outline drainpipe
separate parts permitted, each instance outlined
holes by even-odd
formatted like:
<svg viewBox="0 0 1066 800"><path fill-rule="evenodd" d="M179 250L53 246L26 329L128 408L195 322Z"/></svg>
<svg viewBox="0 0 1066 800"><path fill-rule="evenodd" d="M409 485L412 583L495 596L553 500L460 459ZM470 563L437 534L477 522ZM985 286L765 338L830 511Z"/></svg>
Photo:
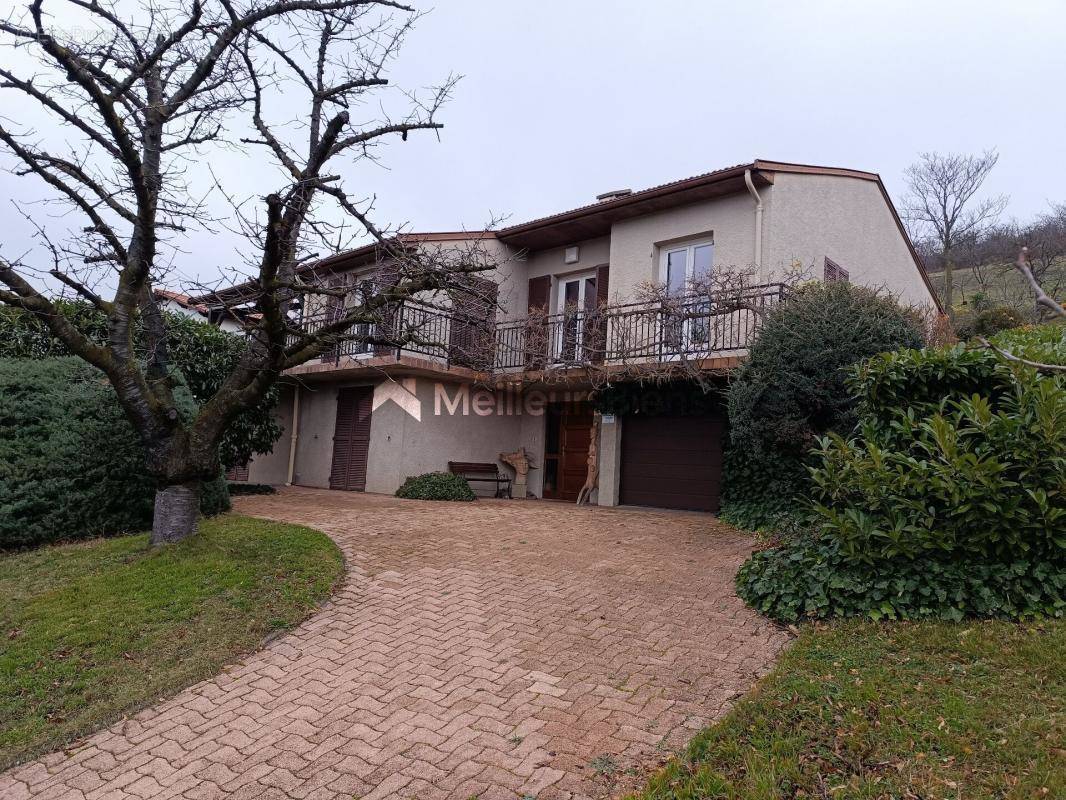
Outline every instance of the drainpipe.
<svg viewBox="0 0 1066 800"><path fill-rule="evenodd" d="M290 449L288 459L288 464L286 486L291 486L293 481L298 434L300 396L300 385L296 382L294 390L293 412L291 424Z"/></svg>
<svg viewBox="0 0 1066 800"><path fill-rule="evenodd" d="M755 211L755 232L754 255L755 264L758 269L761 278L765 278L763 273L762 254L762 233L763 203L760 196L753 183L750 169L746 169L744 177L746 185L750 193L756 202Z"/></svg>

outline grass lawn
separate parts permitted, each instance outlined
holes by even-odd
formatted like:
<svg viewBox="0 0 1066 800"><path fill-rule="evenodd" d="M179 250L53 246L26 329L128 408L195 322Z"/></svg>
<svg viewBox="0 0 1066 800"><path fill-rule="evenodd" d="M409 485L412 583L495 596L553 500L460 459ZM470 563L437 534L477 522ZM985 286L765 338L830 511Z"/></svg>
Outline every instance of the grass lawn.
<svg viewBox="0 0 1066 800"><path fill-rule="evenodd" d="M147 547L147 534L101 539L0 557L0 769L61 746L75 737L103 727L124 715L214 674L241 654L257 648L268 633L300 623L329 593L343 571L342 555L324 534L302 527L227 515L201 522L201 532L185 542L153 550Z"/></svg>
<svg viewBox="0 0 1066 800"><path fill-rule="evenodd" d="M846 800L854 798L978 800L984 798L1066 798L1066 620L1019 625L997 622L894 624L851 622L806 627L774 671L720 723L704 731L692 742L685 756L669 763L637 797L641 800L716 798L746 800L807 797Z"/></svg>

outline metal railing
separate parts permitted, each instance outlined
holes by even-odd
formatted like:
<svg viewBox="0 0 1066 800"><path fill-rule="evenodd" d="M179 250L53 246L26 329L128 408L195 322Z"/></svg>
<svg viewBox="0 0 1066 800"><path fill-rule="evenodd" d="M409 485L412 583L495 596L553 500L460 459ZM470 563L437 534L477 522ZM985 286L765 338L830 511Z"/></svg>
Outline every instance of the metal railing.
<svg viewBox="0 0 1066 800"><path fill-rule="evenodd" d="M784 298L786 288L781 284L768 284L717 295L605 306L594 309L575 309L556 314L533 315L508 321L477 320L408 300L373 325L357 325L349 331L367 340L345 338L321 356L323 363L339 363L341 358L409 353L425 357L447 366L459 365L485 371L541 370L560 367L671 361L702 358L745 350L753 340L764 312ZM305 317L298 326L310 334L339 319L338 310L327 310Z"/></svg>

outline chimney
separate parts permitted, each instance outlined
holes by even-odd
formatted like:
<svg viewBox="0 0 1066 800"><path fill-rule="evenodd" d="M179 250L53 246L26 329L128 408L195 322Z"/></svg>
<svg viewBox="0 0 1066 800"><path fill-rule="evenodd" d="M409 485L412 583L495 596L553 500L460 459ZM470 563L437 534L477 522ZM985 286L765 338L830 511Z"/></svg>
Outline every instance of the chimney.
<svg viewBox="0 0 1066 800"><path fill-rule="evenodd" d="M631 189L616 189L597 195L596 200L600 202L606 202L633 194Z"/></svg>

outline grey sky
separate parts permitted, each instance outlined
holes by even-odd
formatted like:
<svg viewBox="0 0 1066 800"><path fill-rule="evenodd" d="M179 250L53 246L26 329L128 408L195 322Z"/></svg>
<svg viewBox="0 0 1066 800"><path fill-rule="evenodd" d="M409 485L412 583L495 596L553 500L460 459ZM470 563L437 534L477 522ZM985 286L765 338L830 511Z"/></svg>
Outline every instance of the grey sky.
<svg viewBox="0 0 1066 800"><path fill-rule="evenodd" d="M1059 0L1017 0L1013 3L916 1L724 2L490 2L486 0L442 0L415 30L391 76L401 85L427 85L454 70L465 77L445 114L441 140L426 134L385 148L383 168L365 164L345 176L353 196L377 195L377 219L423 231L478 227L494 212L517 222L589 202L601 191L620 187L640 188L760 157L879 171L896 201L903 193L902 171L922 150L973 151L996 146L1002 157L988 184L989 191L1012 196L1008 214L1025 219L1066 198L1066 107L1061 101L1066 65L1066 4ZM230 261L235 238L197 236L179 265L182 273L208 277L213 264ZM227 171L227 185L237 195L259 190L241 171ZM0 199L28 196L9 175L0 179ZM13 253L9 224L22 229L21 221L7 216L4 253ZM26 241L25 230L17 231L14 242Z"/></svg>

